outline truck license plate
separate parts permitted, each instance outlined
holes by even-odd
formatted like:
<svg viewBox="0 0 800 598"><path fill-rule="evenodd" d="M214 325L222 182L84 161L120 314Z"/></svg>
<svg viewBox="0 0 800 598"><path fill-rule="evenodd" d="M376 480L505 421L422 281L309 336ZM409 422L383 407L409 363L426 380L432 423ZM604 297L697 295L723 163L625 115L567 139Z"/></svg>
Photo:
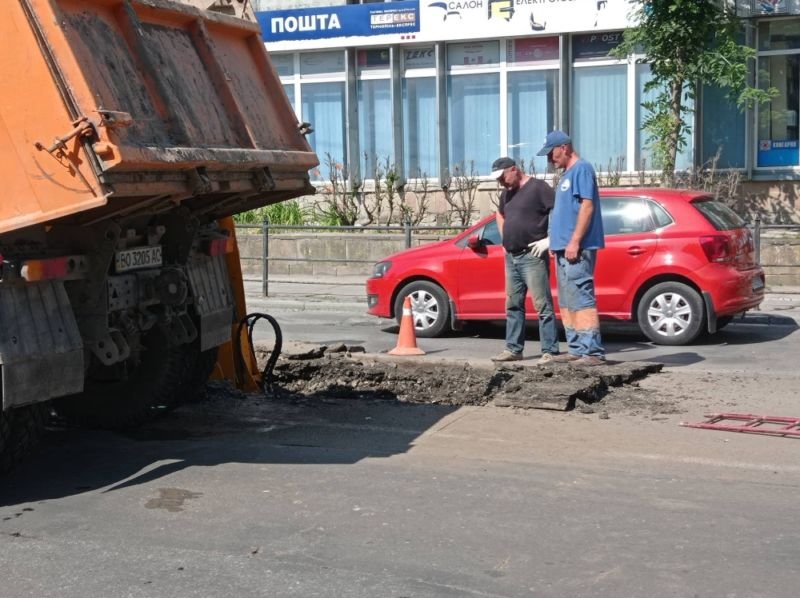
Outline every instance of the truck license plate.
<svg viewBox="0 0 800 598"><path fill-rule="evenodd" d="M115 257L115 271L119 273L132 270L147 268L158 267L162 265L162 247L157 245L124 250L116 252Z"/></svg>
<svg viewBox="0 0 800 598"><path fill-rule="evenodd" d="M759 276L755 276L752 280L752 287L753 291L756 291L761 289L764 287L764 283L760 277Z"/></svg>

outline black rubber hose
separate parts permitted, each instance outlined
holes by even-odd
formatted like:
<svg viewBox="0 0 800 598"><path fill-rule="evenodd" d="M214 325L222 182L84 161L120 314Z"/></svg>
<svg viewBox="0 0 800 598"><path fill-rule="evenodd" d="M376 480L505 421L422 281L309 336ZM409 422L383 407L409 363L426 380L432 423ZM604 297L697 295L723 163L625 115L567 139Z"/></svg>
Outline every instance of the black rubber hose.
<svg viewBox="0 0 800 598"><path fill-rule="evenodd" d="M279 357L282 347L282 332L276 319L269 314L261 313L251 313L246 316L240 321L237 331L236 340L240 339L243 328L247 325L247 334L248 344L251 354L255 355L253 340L253 331L256 323L261 319L265 319L272 325L275 335L275 342L271 353L262 372L261 383L261 388L264 393L274 392L273 383L273 371ZM237 361L236 365L237 375L240 380L244 379L244 359L240 342L236 342L236 351Z"/></svg>

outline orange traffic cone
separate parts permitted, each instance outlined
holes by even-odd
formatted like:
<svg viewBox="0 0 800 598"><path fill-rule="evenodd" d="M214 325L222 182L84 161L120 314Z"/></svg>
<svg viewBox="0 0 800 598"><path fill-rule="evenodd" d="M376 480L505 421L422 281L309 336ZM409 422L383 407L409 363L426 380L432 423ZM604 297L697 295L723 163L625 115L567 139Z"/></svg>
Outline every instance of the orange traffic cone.
<svg viewBox="0 0 800 598"><path fill-rule="evenodd" d="M406 356L419 355L423 355L426 353L417 347L410 297L406 295L403 305L403 311L398 339L397 346L388 353L391 355Z"/></svg>

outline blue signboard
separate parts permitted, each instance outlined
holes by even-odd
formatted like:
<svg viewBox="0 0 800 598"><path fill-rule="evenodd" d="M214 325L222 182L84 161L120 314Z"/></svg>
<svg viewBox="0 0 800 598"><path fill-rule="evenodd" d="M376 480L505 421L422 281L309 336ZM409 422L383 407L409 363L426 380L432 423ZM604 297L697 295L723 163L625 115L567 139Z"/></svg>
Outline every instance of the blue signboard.
<svg viewBox="0 0 800 598"><path fill-rule="evenodd" d="M783 140L779 141L767 140L760 140L759 146L757 166L763 167L797 166L800 162L799 144L797 140Z"/></svg>
<svg viewBox="0 0 800 598"><path fill-rule="evenodd" d="M319 7L300 9L257 12L256 16L261 27L264 41L269 42L321 39L343 37L414 33L419 31L420 20L418 0L406 0L397 2Z"/></svg>

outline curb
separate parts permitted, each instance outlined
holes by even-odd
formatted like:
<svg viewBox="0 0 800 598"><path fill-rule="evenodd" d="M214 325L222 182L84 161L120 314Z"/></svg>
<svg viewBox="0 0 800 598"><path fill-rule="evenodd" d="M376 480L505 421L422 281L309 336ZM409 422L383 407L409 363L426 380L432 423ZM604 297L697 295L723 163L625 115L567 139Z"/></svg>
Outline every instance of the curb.
<svg viewBox="0 0 800 598"><path fill-rule="evenodd" d="M247 296L246 301L248 311L261 310L267 311L271 308L277 308L292 311L312 311L358 313L367 316L367 302L343 301L334 298L314 300L285 298L259 297Z"/></svg>
<svg viewBox="0 0 800 598"><path fill-rule="evenodd" d="M310 299L306 298L280 297L261 297L247 296L246 299L248 311L268 311L275 308L289 311L306 312L342 312L350 314L357 314L371 318L375 317L368 314L366 301L350 299L344 300L333 296ZM789 312L785 314L772 312L768 313L763 312L751 311L744 316L735 318L732 324L748 325L791 326L795 324L800 325L800 312Z"/></svg>

